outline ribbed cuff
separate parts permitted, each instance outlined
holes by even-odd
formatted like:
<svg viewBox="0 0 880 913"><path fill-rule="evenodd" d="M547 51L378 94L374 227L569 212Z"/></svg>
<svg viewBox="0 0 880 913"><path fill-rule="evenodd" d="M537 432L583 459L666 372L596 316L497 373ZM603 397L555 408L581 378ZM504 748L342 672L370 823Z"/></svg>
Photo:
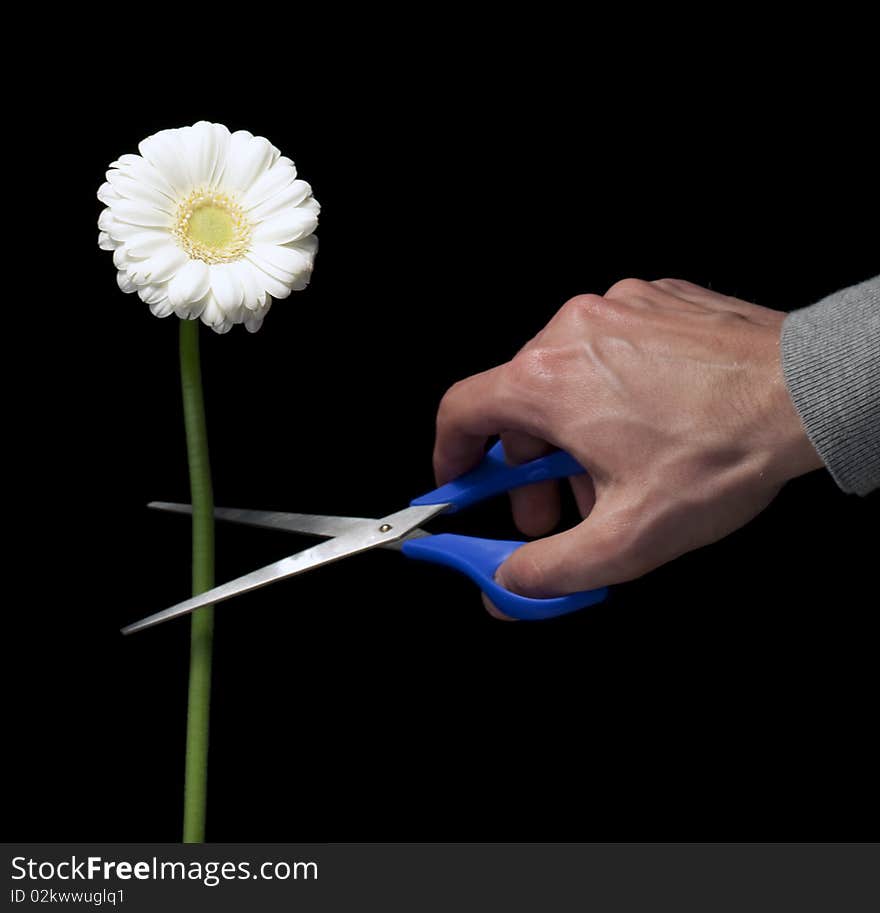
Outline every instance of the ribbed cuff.
<svg viewBox="0 0 880 913"><path fill-rule="evenodd" d="M838 485L845 492L865 495L880 486L880 275L833 294L813 305L790 313L784 321L781 342L783 372L788 389L810 440Z"/></svg>

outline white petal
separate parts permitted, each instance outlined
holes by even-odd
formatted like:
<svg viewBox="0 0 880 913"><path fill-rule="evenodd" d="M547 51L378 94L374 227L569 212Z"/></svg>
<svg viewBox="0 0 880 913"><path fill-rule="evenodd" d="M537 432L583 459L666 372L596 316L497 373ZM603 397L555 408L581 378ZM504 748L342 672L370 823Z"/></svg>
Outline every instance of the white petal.
<svg viewBox="0 0 880 913"><path fill-rule="evenodd" d="M103 211L99 220L99 228L107 233L113 240L121 243L152 230L144 227L114 220L111 211L108 209ZM161 233L167 237L167 232Z"/></svg>
<svg viewBox="0 0 880 913"><path fill-rule="evenodd" d="M254 276L259 286L275 298L282 299L288 297L290 293L290 289L288 285L279 280L251 260L254 267Z"/></svg>
<svg viewBox="0 0 880 913"><path fill-rule="evenodd" d="M144 233L147 229L143 226L135 225L124 222L114 220L111 215L104 220L103 229L115 240L120 241L124 241Z"/></svg>
<svg viewBox="0 0 880 913"><path fill-rule="evenodd" d="M147 267L149 260L132 260L127 263L126 272L130 281L139 288L149 285L150 281L150 276ZM161 287L164 289L164 282Z"/></svg>
<svg viewBox="0 0 880 913"><path fill-rule="evenodd" d="M276 243L280 244L298 239L313 232L317 226L317 216L302 207L298 207L284 212L256 226L253 237L256 242Z"/></svg>
<svg viewBox="0 0 880 913"><path fill-rule="evenodd" d="M104 231L99 232L98 244L101 249L113 251L122 243L112 239L108 233Z"/></svg>
<svg viewBox="0 0 880 913"><path fill-rule="evenodd" d="M314 261L319 245L318 237L313 234L285 246L300 250L307 255Z"/></svg>
<svg viewBox="0 0 880 913"><path fill-rule="evenodd" d="M168 298L167 287L165 283L155 285L147 284L138 288L138 294L142 301L150 305L157 304Z"/></svg>
<svg viewBox="0 0 880 913"><path fill-rule="evenodd" d="M308 267L298 274L291 285L292 291L300 291L307 287L311 279L314 260L318 247L318 239L315 235L311 235L285 247L300 251L298 252L308 261Z"/></svg>
<svg viewBox="0 0 880 913"><path fill-rule="evenodd" d="M300 204L300 208L305 209L311 212L317 217L322 209L318 201L313 197L309 197Z"/></svg>
<svg viewBox="0 0 880 913"><path fill-rule="evenodd" d="M250 217L255 220L266 220L282 212L287 209L296 207L303 203L311 192L311 187L306 181L296 180L279 192L265 200L250 212Z"/></svg>
<svg viewBox="0 0 880 913"><path fill-rule="evenodd" d="M285 246L261 244L255 244L252 249L255 254L272 266L293 277L311 269L312 265L310 258L301 251Z"/></svg>
<svg viewBox="0 0 880 913"><path fill-rule="evenodd" d="M293 282L294 275L275 264L265 259L252 248L245 255L246 259L256 268L288 286Z"/></svg>
<svg viewBox="0 0 880 913"><path fill-rule="evenodd" d="M258 312L251 314L247 314L244 321L246 329L252 333L257 332L261 327L263 320L271 305L271 297L266 302L265 307L261 308Z"/></svg>
<svg viewBox="0 0 880 913"><path fill-rule="evenodd" d="M192 188L191 183L184 159L183 151L178 129L167 129L159 132L141 141L138 148L144 158L154 167L178 195L186 196Z"/></svg>
<svg viewBox="0 0 880 913"><path fill-rule="evenodd" d="M218 146L212 124L206 121L200 121L191 127L181 128L180 139L184 154L186 167L192 183L196 186L209 186L214 174L218 153Z"/></svg>
<svg viewBox="0 0 880 913"><path fill-rule="evenodd" d="M109 232L114 221L112 212L109 207L100 212L97 223L100 230Z"/></svg>
<svg viewBox="0 0 880 913"><path fill-rule="evenodd" d="M243 196L241 202L242 208L249 209L258 206L265 201L279 193L295 181L296 169L288 165L283 164L274 166L263 173Z"/></svg>
<svg viewBox="0 0 880 913"><path fill-rule="evenodd" d="M168 284L168 296L172 306L176 307L198 301L206 295L210 287L210 271L207 264L199 260L191 260L183 266Z"/></svg>
<svg viewBox="0 0 880 913"><path fill-rule="evenodd" d="M168 231L159 231L141 230L136 234L129 237L125 240L126 251L130 257L143 259L154 255L166 245L177 246Z"/></svg>
<svg viewBox="0 0 880 913"><path fill-rule="evenodd" d="M232 134L227 155L227 161L222 180L224 188L232 191L245 192L271 163L273 157L271 144L263 137L254 137L250 132L241 130Z"/></svg>
<svg viewBox="0 0 880 913"><path fill-rule="evenodd" d="M150 304L150 310L153 315L157 317L162 318L169 316L174 312L167 297L165 297L158 301Z"/></svg>
<svg viewBox="0 0 880 913"><path fill-rule="evenodd" d="M175 313L182 319L197 319L202 315L210 298L210 292L199 301L188 304L183 304L176 306L172 306Z"/></svg>
<svg viewBox="0 0 880 913"><path fill-rule="evenodd" d="M229 268L230 264L221 263L210 265L210 284L213 298L225 317L236 318L243 303L244 291L234 271Z"/></svg>
<svg viewBox="0 0 880 913"><path fill-rule="evenodd" d="M119 199L120 195L115 191L110 183L106 182L99 187L97 194L98 199L106 205L109 206L111 202Z"/></svg>
<svg viewBox="0 0 880 913"><path fill-rule="evenodd" d="M226 318L224 313L213 294L214 293L210 293L206 296L205 305L201 315L202 321L208 325L213 326L222 324Z"/></svg>
<svg viewBox="0 0 880 913"><path fill-rule="evenodd" d="M310 282L312 274L312 270L310 269L300 274L296 277L291 285L291 291L300 291L306 288Z"/></svg>
<svg viewBox="0 0 880 913"><path fill-rule="evenodd" d="M141 156L134 154L128 153L120 156L118 160L111 162L110 167L115 168L131 165L143 160Z"/></svg>
<svg viewBox="0 0 880 913"><path fill-rule="evenodd" d="M116 193L122 198L137 201L172 215L175 207L173 202L164 194L146 182L140 181L117 170L109 170L107 174L108 181Z"/></svg>
<svg viewBox="0 0 880 913"><path fill-rule="evenodd" d="M117 269L125 271L128 261L127 252L123 244L113 250L113 261Z"/></svg>
<svg viewBox="0 0 880 913"><path fill-rule="evenodd" d="M213 124L214 140L217 152L215 164L213 172L209 182L211 186L216 186L221 182L228 158L228 153L231 137L230 131L223 124Z"/></svg>
<svg viewBox="0 0 880 913"><path fill-rule="evenodd" d="M159 172L156 168L140 155L123 155L119 161L111 164L111 168L116 167L123 174L135 180L148 185L174 200L178 199L179 195L169 183Z"/></svg>
<svg viewBox="0 0 880 913"><path fill-rule="evenodd" d="M147 260L141 261L138 271L144 275L151 284L168 281L187 263L189 259L185 252L172 244L163 248Z"/></svg>
<svg viewBox="0 0 880 913"><path fill-rule="evenodd" d="M112 203L111 209L114 221L146 227L171 228L172 218L169 213L157 209L149 204L133 200L121 199Z"/></svg>
<svg viewBox="0 0 880 913"><path fill-rule="evenodd" d="M125 293L132 293L137 290L135 285L130 280L125 271L119 270L116 276L118 287Z"/></svg>
<svg viewBox="0 0 880 913"><path fill-rule="evenodd" d="M243 289L243 306L249 310L256 310L265 305L266 295L265 290L260 286L253 272L253 268L249 262L240 260L232 263L229 266Z"/></svg>

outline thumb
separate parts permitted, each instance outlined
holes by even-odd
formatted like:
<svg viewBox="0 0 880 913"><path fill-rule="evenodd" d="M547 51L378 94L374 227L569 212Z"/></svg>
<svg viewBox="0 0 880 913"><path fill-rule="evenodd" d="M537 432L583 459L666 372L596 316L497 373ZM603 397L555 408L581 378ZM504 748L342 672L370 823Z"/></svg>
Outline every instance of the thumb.
<svg viewBox="0 0 880 913"><path fill-rule="evenodd" d="M626 527L617 522L611 508L597 503L589 515L578 525L561 533L528 543L517 549L497 570L495 578L500 585L516 594L532 598L548 598L601 587L637 577L642 571L627 545ZM495 617L508 619L501 612L484 597L487 610Z"/></svg>

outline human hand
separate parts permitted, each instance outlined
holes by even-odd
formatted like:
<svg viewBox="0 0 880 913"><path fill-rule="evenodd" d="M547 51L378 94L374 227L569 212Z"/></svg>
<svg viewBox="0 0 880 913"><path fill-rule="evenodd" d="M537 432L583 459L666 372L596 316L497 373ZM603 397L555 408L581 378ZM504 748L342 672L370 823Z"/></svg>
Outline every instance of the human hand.
<svg viewBox="0 0 880 913"><path fill-rule="evenodd" d="M686 552L722 538L761 512L787 480L823 465L806 435L783 380L779 335L785 314L682 281L625 279L602 296L590 294L573 297L511 361L455 384L445 395L438 410L434 465L438 485L472 468L481 459L488 436L500 433L508 459L519 464L557 448L567 450L588 472L570 481L583 521L570 530L531 542L517 550L497 571L497 580L509 590L530 597L550 597L630 580ZM546 482L511 492L514 521L526 536L543 536L559 522L559 494L556 482Z"/></svg>

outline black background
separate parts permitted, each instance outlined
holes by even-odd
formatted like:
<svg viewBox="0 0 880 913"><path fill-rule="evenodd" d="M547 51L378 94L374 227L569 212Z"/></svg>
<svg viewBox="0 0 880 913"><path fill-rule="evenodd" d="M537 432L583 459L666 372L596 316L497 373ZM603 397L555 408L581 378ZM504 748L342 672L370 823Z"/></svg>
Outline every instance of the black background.
<svg viewBox="0 0 880 913"><path fill-rule="evenodd" d="M159 66L124 57L86 72L74 56L61 62L50 96L32 88L20 186L30 217L18 271L23 285L7 303L6 364L19 366L7 390L18 460L8 483L19 529L6 604L8 798L2 836L18 840L179 840L189 625L181 620L123 640L118 627L189 595L188 522L146 511L149 499L189 500L177 366L177 319L156 320L136 297L119 293L110 256L96 247L97 190L107 164L153 131L206 118L267 136L293 159L323 205L314 282L274 307L260 333L201 334L216 501L222 505L381 516L432 486L430 459L435 407L449 383L509 358L571 295L604 291L621 277L682 277L771 307L791 309L877 273L877 185L873 147L858 136L874 112L851 38L832 62L821 39L782 59L779 40L719 44L720 23L695 41L590 31L575 48L451 32L437 43L365 40L355 56L329 41L304 61L289 48L283 73L262 70L258 48L203 83L168 51ZM764 514L731 537L615 590L609 602L571 617L535 625L494 622L465 578L388 553L370 553L225 604L217 612L208 834L210 840L829 839L876 835L876 501L844 496L823 471L792 482ZM309 543L283 534L222 526L218 530L218 580L230 579ZM506 537L514 532L501 502L433 526Z"/></svg>

